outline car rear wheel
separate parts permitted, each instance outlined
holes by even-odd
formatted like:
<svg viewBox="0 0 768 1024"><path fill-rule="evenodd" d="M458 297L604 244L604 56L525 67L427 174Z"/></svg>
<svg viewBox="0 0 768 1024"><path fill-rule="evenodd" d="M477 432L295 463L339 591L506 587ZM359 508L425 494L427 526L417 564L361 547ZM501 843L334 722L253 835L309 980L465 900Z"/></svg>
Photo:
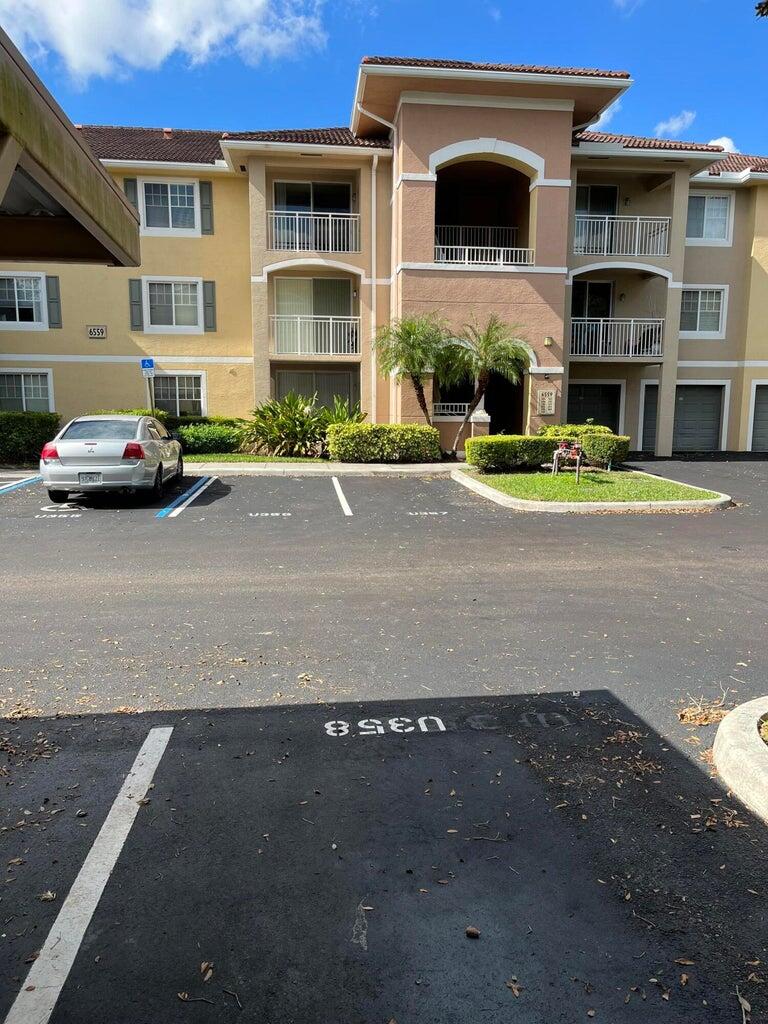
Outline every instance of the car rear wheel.
<svg viewBox="0 0 768 1024"><path fill-rule="evenodd" d="M64 503L68 500L69 494L67 491L55 490L48 489L48 496L50 501L57 504Z"/></svg>
<svg viewBox="0 0 768 1024"><path fill-rule="evenodd" d="M181 482L184 472L184 467L183 458L181 454L180 454L178 459L176 475L178 482Z"/></svg>
<svg viewBox="0 0 768 1024"><path fill-rule="evenodd" d="M157 470L154 480L153 486L151 492L152 500L160 500L163 495L164 487L162 467L160 466Z"/></svg>

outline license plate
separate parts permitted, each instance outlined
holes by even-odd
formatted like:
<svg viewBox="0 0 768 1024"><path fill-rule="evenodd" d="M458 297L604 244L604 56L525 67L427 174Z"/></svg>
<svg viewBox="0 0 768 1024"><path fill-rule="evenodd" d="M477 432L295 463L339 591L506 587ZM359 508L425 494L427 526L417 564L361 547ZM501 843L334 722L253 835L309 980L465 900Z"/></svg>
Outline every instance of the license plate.
<svg viewBox="0 0 768 1024"><path fill-rule="evenodd" d="M85 485L100 484L102 480L102 473L79 473L79 483Z"/></svg>

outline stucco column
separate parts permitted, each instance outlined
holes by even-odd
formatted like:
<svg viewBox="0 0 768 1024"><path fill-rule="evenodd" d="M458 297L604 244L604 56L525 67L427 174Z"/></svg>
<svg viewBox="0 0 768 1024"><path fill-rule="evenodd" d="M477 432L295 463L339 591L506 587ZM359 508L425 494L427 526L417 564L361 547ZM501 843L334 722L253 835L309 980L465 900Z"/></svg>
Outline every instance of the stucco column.
<svg viewBox="0 0 768 1024"><path fill-rule="evenodd" d="M266 164L264 159L251 157L248 161L251 266L251 293L254 403L256 407L270 397L270 387L268 285L264 271L264 260L267 244L267 211Z"/></svg>
<svg viewBox="0 0 768 1024"><path fill-rule="evenodd" d="M672 217L670 229L670 257L672 281L668 282L665 314L663 360L660 368L655 455L668 456L672 453L677 379L680 320L685 253L685 244L689 183L689 170L684 167L675 170L672 183Z"/></svg>

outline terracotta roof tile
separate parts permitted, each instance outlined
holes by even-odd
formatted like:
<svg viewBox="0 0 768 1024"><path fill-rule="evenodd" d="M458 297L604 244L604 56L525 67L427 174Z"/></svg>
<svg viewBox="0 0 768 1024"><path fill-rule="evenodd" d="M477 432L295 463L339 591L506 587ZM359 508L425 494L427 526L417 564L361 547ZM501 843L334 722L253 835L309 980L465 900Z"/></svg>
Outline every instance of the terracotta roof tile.
<svg viewBox="0 0 768 1024"><path fill-rule="evenodd" d="M708 174L713 176L725 173L741 172L746 170L761 173L768 173L768 156L752 156L744 154L728 153L724 158L708 168Z"/></svg>
<svg viewBox="0 0 768 1024"><path fill-rule="evenodd" d="M390 144L387 138L357 138L346 128L293 129L266 131L227 132L207 130L170 129L99 125L79 126L85 140L99 159L138 160L178 163L212 163L222 158L220 142L227 139L252 141L279 142L313 145L328 145L388 148Z"/></svg>
<svg viewBox="0 0 768 1024"><path fill-rule="evenodd" d="M584 142L607 143L633 149L655 149L667 151L689 151L718 153L723 151L722 147L705 144L654 138L617 134L588 131L583 131L575 134L574 139L576 143Z"/></svg>
<svg viewBox="0 0 768 1024"><path fill-rule="evenodd" d="M616 79L630 79L630 74L626 71L605 70L589 68L573 68L542 65L518 65L498 63L481 63L459 60L400 57L367 56L362 59L362 65L385 66L396 66L453 70L472 70L481 71L559 75L568 76L572 75Z"/></svg>

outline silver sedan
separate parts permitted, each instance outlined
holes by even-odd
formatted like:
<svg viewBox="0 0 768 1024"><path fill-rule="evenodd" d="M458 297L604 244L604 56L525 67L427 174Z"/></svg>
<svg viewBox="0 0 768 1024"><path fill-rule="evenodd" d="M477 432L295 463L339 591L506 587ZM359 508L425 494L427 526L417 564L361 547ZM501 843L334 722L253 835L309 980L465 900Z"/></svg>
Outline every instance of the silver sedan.
<svg viewBox="0 0 768 1024"><path fill-rule="evenodd" d="M88 493L119 490L149 490L155 500L162 496L165 483L173 477L180 479L183 474L182 446L157 419L149 416L114 415L95 415L75 418L68 423L53 440L44 446L40 458L40 471L50 499L55 503L65 502L71 492Z"/></svg>

